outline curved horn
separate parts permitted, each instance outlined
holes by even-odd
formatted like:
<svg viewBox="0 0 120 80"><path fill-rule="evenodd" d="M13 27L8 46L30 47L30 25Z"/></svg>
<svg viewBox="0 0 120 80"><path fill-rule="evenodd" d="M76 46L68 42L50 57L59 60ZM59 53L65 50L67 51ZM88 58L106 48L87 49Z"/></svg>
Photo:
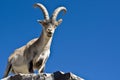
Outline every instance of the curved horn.
<svg viewBox="0 0 120 80"><path fill-rule="evenodd" d="M56 9L55 10L53 13L51 18L53 19L51 20L56 20L56 19L58 15L61 11L64 11L65 14L67 10L65 7L59 7Z"/></svg>
<svg viewBox="0 0 120 80"><path fill-rule="evenodd" d="M39 7L41 9L44 15L44 19L48 20L49 19L49 15L47 10L44 5L40 4L41 3L38 3L34 4L35 9L37 7Z"/></svg>

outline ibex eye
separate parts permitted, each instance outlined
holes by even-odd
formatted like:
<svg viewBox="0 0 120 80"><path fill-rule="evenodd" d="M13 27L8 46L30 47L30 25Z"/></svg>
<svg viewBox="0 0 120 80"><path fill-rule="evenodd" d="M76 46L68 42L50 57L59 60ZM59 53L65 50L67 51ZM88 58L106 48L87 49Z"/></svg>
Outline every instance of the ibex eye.
<svg viewBox="0 0 120 80"><path fill-rule="evenodd" d="M49 25L46 23L42 24L45 25Z"/></svg>

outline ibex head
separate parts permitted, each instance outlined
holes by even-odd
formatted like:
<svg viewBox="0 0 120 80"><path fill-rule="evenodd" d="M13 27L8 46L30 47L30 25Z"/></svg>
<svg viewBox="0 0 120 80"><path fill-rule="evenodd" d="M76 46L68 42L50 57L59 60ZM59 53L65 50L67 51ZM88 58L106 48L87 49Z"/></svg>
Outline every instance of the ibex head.
<svg viewBox="0 0 120 80"><path fill-rule="evenodd" d="M49 14L46 8L44 7L46 6L41 5L43 4L37 3L35 4L34 5L35 8L38 7L41 9L44 15L44 20L38 20L38 22L42 24L44 32L45 32L48 37L52 37L53 34L56 28L62 21L62 19L57 20L59 21L56 20L58 15L61 11L64 11L65 14L66 12L67 11L65 7L59 7L56 9L55 10L52 15L53 16L49 17Z"/></svg>

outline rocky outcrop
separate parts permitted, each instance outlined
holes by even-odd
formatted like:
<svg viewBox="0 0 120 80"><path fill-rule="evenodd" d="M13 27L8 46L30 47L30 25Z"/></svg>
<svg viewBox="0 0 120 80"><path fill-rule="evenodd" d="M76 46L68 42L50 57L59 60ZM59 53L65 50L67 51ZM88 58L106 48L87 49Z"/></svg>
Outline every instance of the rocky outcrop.
<svg viewBox="0 0 120 80"><path fill-rule="evenodd" d="M77 76L70 72L66 73L59 71L55 72L50 74L50 73L33 74L19 74L12 76L10 76L6 78L2 79L3 80L85 80Z"/></svg>

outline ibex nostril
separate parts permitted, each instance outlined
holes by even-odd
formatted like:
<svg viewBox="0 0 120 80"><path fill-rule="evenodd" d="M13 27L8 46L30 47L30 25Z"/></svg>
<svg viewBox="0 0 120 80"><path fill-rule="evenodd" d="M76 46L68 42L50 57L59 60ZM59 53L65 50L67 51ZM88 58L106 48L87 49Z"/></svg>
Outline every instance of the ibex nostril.
<svg viewBox="0 0 120 80"><path fill-rule="evenodd" d="M48 32L51 32L53 30L49 28L48 27Z"/></svg>

